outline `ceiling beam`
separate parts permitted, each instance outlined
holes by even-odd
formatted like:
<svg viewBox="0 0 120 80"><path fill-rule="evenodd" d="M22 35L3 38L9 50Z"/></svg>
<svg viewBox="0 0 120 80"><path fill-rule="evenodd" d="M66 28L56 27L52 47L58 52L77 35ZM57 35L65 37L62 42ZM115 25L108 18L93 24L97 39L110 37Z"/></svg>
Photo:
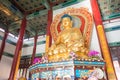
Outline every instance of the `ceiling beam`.
<svg viewBox="0 0 120 80"><path fill-rule="evenodd" d="M9 30L12 31L16 29L19 29L20 28L21 20L20 21L16 21L16 22L10 24L9 26Z"/></svg>
<svg viewBox="0 0 120 80"><path fill-rule="evenodd" d="M50 7L50 3L49 5L48 0L41 0L42 3L49 11Z"/></svg>
<svg viewBox="0 0 120 80"><path fill-rule="evenodd" d="M48 9L47 11L47 9L40 11L32 13L33 14L27 15L26 19L27 17L27 20L32 19L35 17L41 16L47 14ZM36 15L36 13L37 13L37 14Z"/></svg>
<svg viewBox="0 0 120 80"><path fill-rule="evenodd" d="M31 35L35 35L35 30L30 27L27 27L26 30L30 32L31 33L33 34Z"/></svg>
<svg viewBox="0 0 120 80"><path fill-rule="evenodd" d="M0 4L1 3L5 5L5 7L7 7L9 11L11 11L14 16L14 14L20 17L21 19L23 17L22 13L18 10L20 9L18 9L8 0L0 0ZM14 3L14 0L10 0L13 1Z"/></svg>
<svg viewBox="0 0 120 80"><path fill-rule="evenodd" d="M25 12L25 10L20 7L17 3L16 0L10 0L10 2L14 5L24 14Z"/></svg>
<svg viewBox="0 0 120 80"><path fill-rule="evenodd" d="M9 27L5 25L1 23L3 22L0 22L0 28L4 29L5 30L9 29L7 28Z"/></svg>
<svg viewBox="0 0 120 80"><path fill-rule="evenodd" d="M10 31L12 31L16 29L19 29L20 28L20 24L18 25L17 23L13 28L13 24L12 27L9 28ZM30 27L27 27L26 30L30 32L31 33L33 34L31 35L35 35L35 30Z"/></svg>

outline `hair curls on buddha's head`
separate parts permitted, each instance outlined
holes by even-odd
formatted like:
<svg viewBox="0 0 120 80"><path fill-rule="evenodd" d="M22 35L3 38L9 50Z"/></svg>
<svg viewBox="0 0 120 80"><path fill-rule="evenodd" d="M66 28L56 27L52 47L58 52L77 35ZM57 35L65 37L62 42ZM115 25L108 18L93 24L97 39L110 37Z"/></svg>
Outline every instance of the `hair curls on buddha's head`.
<svg viewBox="0 0 120 80"><path fill-rule="evenodd" d="M62 19L67 17L71 19L69 20L72 20L72 17L70 15L66 14L65 14L61 17L61 21Z"/></svg>

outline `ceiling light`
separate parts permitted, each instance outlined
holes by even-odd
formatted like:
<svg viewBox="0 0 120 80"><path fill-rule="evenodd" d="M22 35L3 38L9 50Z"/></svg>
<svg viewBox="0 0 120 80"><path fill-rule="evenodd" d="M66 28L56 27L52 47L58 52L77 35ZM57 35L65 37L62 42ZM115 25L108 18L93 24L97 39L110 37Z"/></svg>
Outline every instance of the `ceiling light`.
<svg viewBox="0 0 120 80"><path fill-rule="evenodd" d="M0 10L4 12L6 15L10 16L11 14L11 12L2 4L0 4Z"/></svg>
<svg viewBox="0 0 120 80"><path fill-rule="evenodd" d="M14 35L10 33L8 34L12 37L14 37Z"/></svg>
<svg viewBox="0 0 120 80"><path fill-rule="evenodd" d="M6 15L10 16L12 14L10 12L6 10L2 10Z"/></svg>
<svg viewBox="0 0 120 80"><path fill-rule="evenodd" d="M18 37L14 37L14 38L18 40Z"/></svg>
<svg viewBox="0 0 120 80"><path fill-rule="evenodd" d="M5 32L5 30L1 28L0 27L0 31Z"/></svg>

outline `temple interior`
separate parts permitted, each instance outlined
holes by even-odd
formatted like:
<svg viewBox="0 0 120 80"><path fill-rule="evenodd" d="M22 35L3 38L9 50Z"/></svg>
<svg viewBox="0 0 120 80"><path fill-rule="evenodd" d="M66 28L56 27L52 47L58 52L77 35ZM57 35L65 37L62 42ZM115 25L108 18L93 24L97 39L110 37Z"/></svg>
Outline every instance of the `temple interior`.
<svg viewBox="0 0 120 80"><path fill-rule="evenodd" d="M0 0L0 80L120 80L120 38L119 36L120 32L120 0Z"/></svg>

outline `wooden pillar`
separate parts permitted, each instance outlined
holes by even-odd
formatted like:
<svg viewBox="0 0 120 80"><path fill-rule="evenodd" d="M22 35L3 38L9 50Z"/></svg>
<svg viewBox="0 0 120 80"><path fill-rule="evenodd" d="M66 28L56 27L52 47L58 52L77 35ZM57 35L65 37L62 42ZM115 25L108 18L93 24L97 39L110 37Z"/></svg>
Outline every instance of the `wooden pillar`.
<svg viewBox="0 0 120 80"><path fill-rule="evenodd" d="M46 52L48 52L48 48L50 47L52 43L52 39L51 35L50 28L52 22L53 14L52 8L51 7L49 11L48 9L48 14L47 27L46 40Z"/></svg>
<svg viewBox="0 0 120 80"><path fill-rule="evenodd" d="M5 45L6 40L8 35L8 30L9 29L5 30L4 36L2 42L0 49L0 62L4 51Z"/></svg>
<svg viewBox="0 0 120 80"><path fill-rule="evenodd" d="M23 37L25 32L26 24L26 16L25 16L22 21L19 34L19 37L16 47L13 60L11 70L9 77L9 79L7 80L16 80L16 76L18 69L20 60L21 52L23 41Z"/></svg>
<svg viewBox="0 0 120 80"><path fill-rule="evenodd" d="M31 66L33 62L35 57L36 51L37 41L38 37L37 32L34 38L34 46L32 55L31 64Z"/></svg>
<svg viewBox="0 0 120 80"><path fill-rule="evenodd" d="M103 57L106 63L106 67L108 80L117 80L117 79L113 65L112 58L111 59L110 49L109 51L107 40L105 34L104 27L103 26L101 17L98 5L97 0L91 0L91 4L94 17L94 19L97 31L98 35L101 48Z"/></svg>

